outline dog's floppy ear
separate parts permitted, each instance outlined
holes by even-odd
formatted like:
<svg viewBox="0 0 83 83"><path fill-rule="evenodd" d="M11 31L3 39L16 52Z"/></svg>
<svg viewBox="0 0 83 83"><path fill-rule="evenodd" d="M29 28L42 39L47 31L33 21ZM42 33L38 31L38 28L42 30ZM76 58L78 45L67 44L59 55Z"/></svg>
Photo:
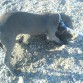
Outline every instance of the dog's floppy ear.
<svg viewBox="0 0 83 83"><path fill-rule="evenodd" d="M62 19L66 26L72 29L73 29L72 19L70 18L71 17L63 13L60 13Z"/></svg>

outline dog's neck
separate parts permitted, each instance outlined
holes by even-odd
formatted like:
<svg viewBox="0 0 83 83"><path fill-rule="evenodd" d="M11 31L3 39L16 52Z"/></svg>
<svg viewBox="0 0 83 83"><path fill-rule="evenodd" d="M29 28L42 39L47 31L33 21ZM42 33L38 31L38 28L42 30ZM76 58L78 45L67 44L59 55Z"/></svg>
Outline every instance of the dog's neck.
<svg viewBox="0 0 83 83"><path fill-rule="evenodd" d="M60 12L59 15L59 26L63 26L59 28L64 28L64 29L61 33L60 35L64 33L67 29L67 27L64 22L62 18Z"/></svg>

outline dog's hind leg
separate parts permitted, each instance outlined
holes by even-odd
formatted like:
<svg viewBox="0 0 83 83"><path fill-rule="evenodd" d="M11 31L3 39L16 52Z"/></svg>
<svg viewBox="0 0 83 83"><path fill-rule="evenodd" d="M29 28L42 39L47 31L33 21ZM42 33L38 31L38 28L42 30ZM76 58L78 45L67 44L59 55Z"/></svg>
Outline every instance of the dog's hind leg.
<svg viewBox="0 0 83 83"><path fill-rule="evenodd" d="M7 67L9 71L10 71L12 75L15 75L14 69L13 68L11 64L10 64L12 53L13 48L15 43L15 36L11 34L7 33L9 34L4 34L6 35L2 34L2 38L1 39L3 44L5 45L6 49L6 53L4 61L4 63Z"/></svg>

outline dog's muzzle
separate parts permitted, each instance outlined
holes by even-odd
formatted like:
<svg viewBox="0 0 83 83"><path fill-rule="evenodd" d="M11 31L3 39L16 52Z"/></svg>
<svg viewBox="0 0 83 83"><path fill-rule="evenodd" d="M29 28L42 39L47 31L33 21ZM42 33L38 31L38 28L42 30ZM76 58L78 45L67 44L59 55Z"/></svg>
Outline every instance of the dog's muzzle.
<svg viewBox="0 0 83 83"><path fill-rule="evenodd" d="M72 35L73 34L71 34L69 29L62 20L61 22L60 20L59 25L57 31L55 34L63 43L63 44L67 44L70 39L71 41Z"/></svg>

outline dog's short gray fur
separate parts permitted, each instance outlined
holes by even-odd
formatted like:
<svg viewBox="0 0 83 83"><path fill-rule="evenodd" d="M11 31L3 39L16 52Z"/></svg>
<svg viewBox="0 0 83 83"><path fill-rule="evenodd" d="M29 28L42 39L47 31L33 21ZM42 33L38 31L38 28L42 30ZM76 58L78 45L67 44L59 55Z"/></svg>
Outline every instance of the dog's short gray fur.
<svg viewBox="0 0 83 83"><path fill-rule="evenodd" d="M24 12L7 12L1 16L0 19L0 30L1 34L0 35L2 44L4 44L6 48L7 49L5 58L4 62L6 66L7 66L12 74L15 75L13 67L10 64L10 59L12 50L14 46L16 40L15 39L18 34L23 34L21 33L26 34L35 35L44 34L46 35L48 40L53 41L54 41L59 44L61 44L61 42L55 35L56 32L59 24L59 16L56 12L56 14L44 14L38 15L40 14L35 14ZM71 21L70 20L68 16L64 14L61 15L64 22L66 22L69 21L69 22L68 22L70 27L71 27L71 25L73 24L69 23Z"/></svg>

